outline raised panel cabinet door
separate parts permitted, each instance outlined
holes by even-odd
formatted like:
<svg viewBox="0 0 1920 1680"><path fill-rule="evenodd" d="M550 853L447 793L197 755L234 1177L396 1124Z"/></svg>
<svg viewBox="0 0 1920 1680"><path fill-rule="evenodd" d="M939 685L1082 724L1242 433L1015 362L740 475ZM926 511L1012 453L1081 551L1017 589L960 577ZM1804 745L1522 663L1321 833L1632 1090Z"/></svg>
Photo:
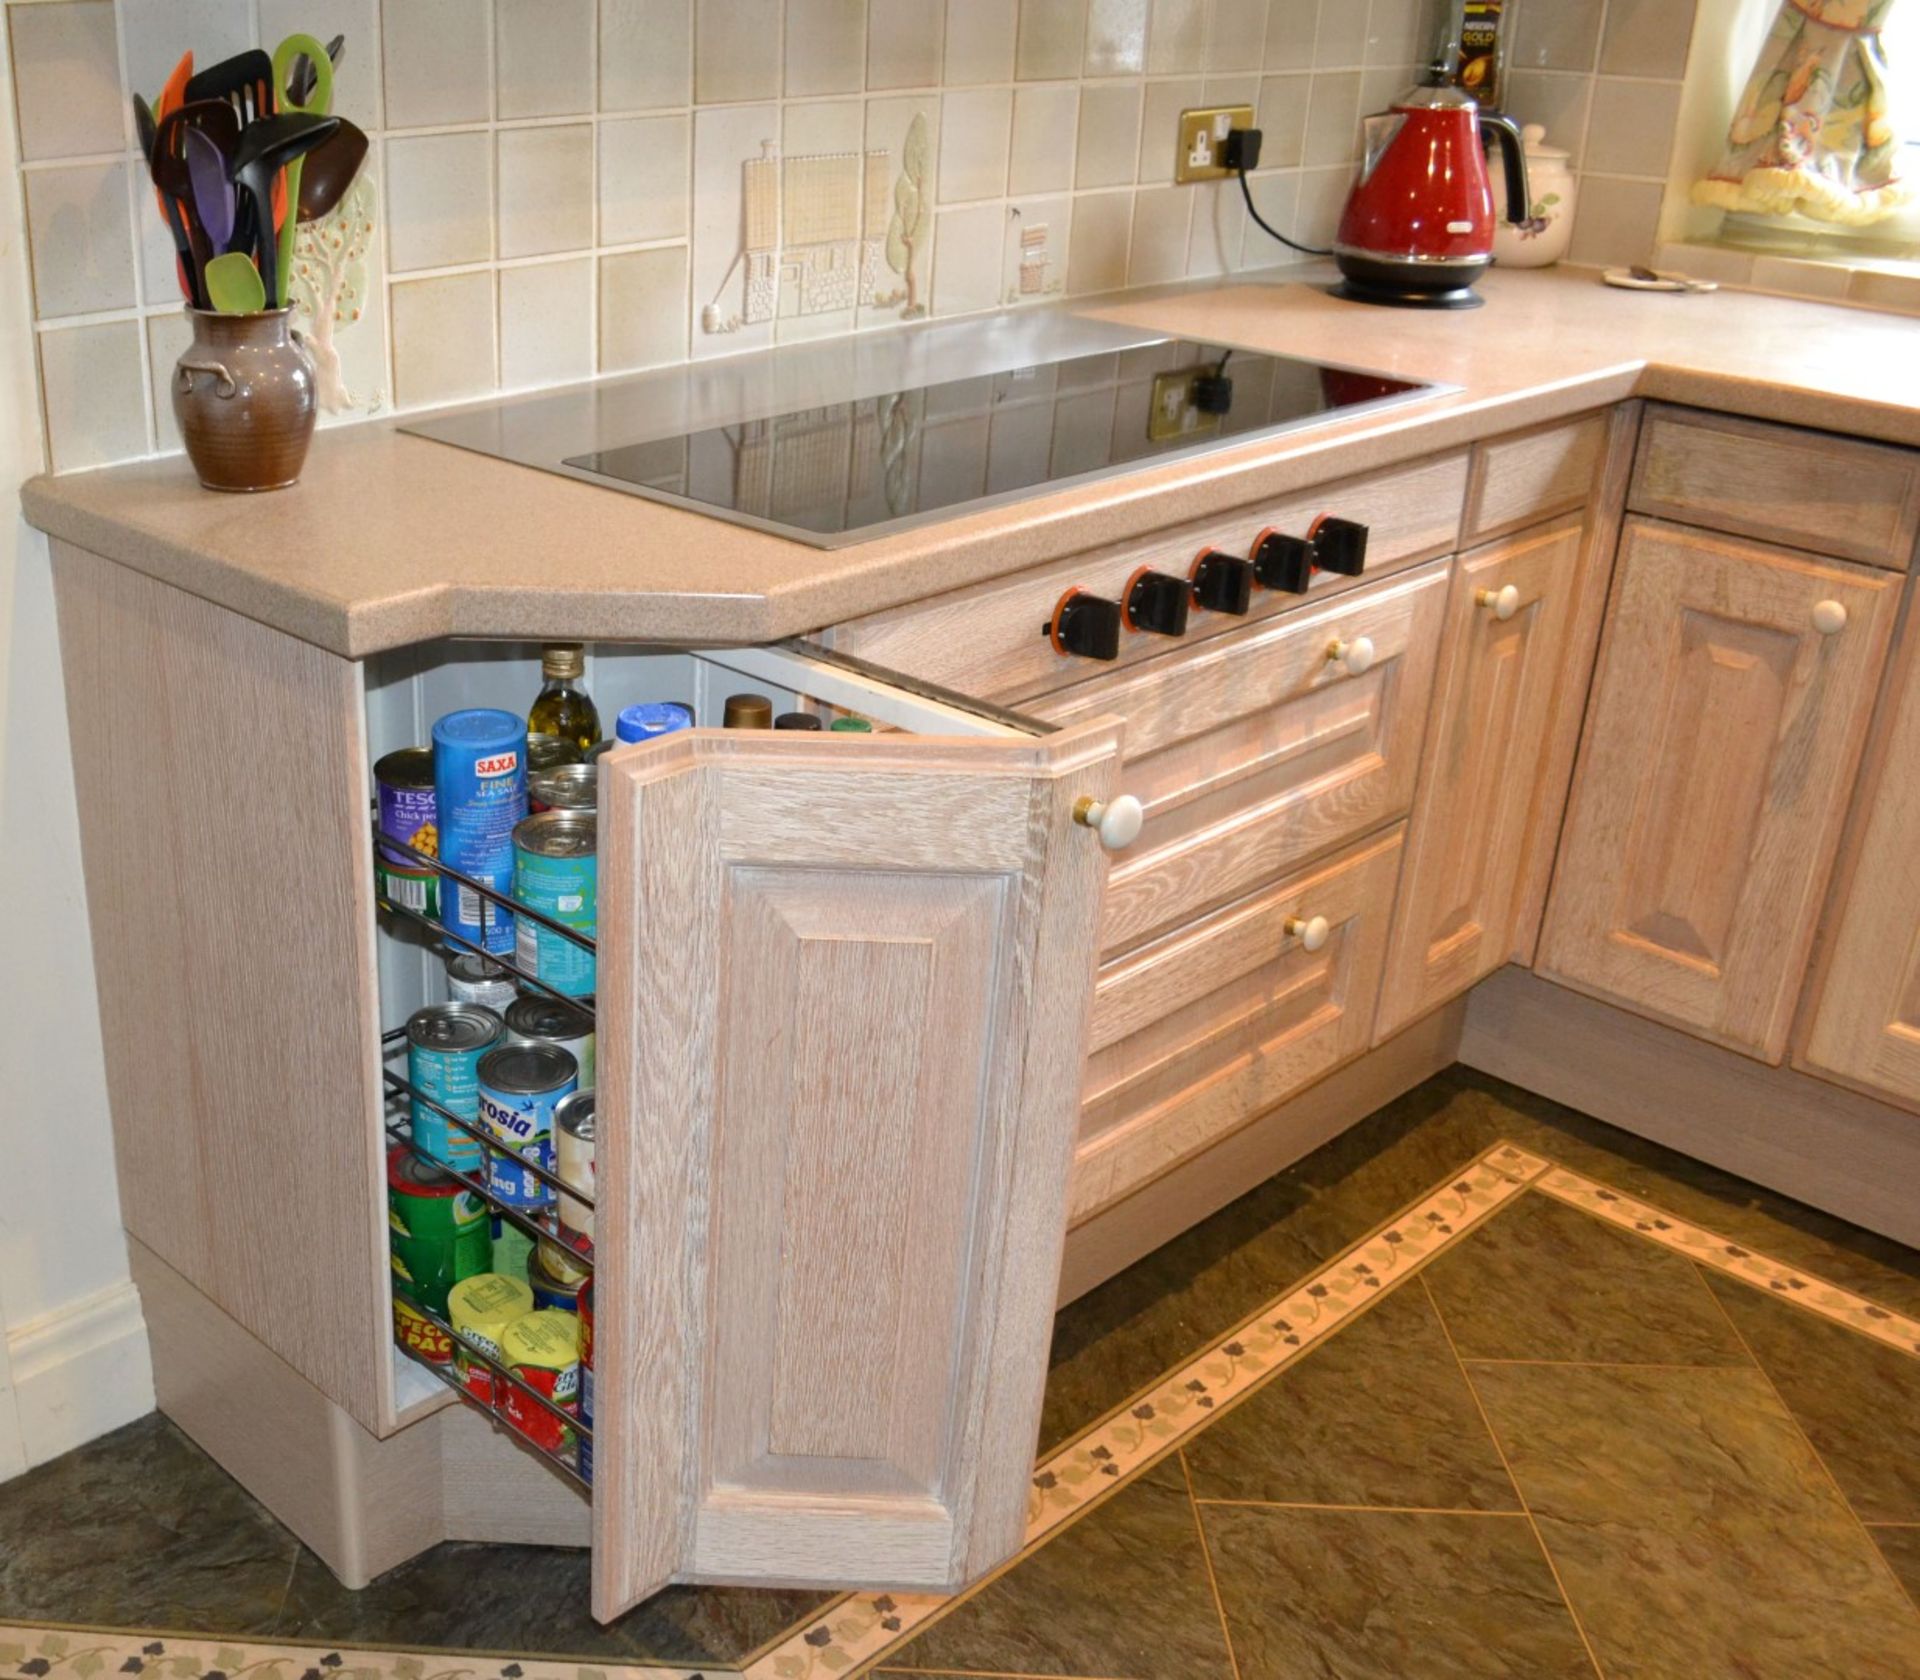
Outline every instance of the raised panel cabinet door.
<svg viewBox="0 0 1920 1680"><path fill-rule="evenodd" d="M1463 555L1455 566L1448 599L1444 663L1426 743L1389 951L1376 1042L1446 1001L1505 963L1514 942L1514 922L1527 884L1526 863L1533 808L1574 599L1583 527L1577 515Z"/></svg>
<svg viewBox="0 0 1920 1680"><path fill-rule="evenodd" d="M1020 1546L1056 1291L1094 975L1105 854L1075 810L1111 797L1121 726L1106 718L1043 738L962 740L689 733L609 758L601 805L599 1119L593 1611L606 1620L674 1580L954 1590Z"/></svg>
<svg viewBox="0 0 1920 1680"><path fill-rule="evenodd" d="M1637 518L1627 524L1538 966L1547 975L1769 1062L1780 1060L1872 704L1895 606L1894 580L1881 573Z"/></svg>
<svg viewBox="0 0 1920 1680"><path fill-rule="evenodd" d="M1899 654L1898 683L1883 735L1876 743L1855 805L1864 820L1840 879L1833 930L1823 960L1800 1065L1872 1090L1908 1106L1920 1107L1920 635L1910 615Z"/></svg>

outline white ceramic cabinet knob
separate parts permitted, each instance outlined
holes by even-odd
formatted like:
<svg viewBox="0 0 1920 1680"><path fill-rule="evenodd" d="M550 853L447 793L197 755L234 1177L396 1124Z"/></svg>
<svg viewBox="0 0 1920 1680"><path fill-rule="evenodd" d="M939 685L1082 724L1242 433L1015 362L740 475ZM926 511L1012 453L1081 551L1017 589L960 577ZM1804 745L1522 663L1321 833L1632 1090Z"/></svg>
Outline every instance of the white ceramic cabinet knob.
<svg viewBox="0 0 1920 1680"><path fill-rule="evenodd" d="M1103 848L1112 852L1124 849L1138 838L1144 822L1144 811L1140 799L1131 795L1119 795L1106 804L1086 797L1077 802L1074 811L1075 822L1094 829Z"/></svg>
<svg viewBox="0 0 1920 1680"><path fill-rule="evenodd" d="M1842 630L1848 622L1848 613L1844 603L1829 599L1818 602L1812 610L1812 625L1820 634L1830 636Z"/></svg>
<svg viewBox="0 0 1920 1680"><path fill-rule="evenodd" d="M1375 646L1371 638L1360 636L1349 642L1338 640L1331 643L1326 651L1329 662L1337 664L1349 675L1360 676L1373 666L1376 655Z"/></svg>
<svg viewBox="0 0 1920 1680"><path fill-rule="evenodd" d="M1520 593L1516 585L1508 584L1496 590L1482 588L1475 592L1475 603L1488 610L1495 619L1503 622L1512 619L1520 606Z"/></svg>
<svg viewBox="0 0 1920 1680"><path fill-rule="evenodd" d="M1316 953L1325 946L1330 934L1330 924L1325 916L1316 915L1310 918L1288 917L1284 925L1284 931L1290 937L1297 938L1302 948L1309 953Z"/></svg>

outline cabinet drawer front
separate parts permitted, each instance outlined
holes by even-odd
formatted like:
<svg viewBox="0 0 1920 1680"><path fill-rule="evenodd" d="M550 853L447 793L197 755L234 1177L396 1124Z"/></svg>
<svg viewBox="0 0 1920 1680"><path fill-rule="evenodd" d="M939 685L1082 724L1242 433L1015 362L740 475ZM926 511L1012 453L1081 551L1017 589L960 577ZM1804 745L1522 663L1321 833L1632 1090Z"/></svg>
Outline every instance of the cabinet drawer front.
<svg viewBox="0 0 1920 1680"><path fill-rule="evenodd" d="M1896 599L1890 576L1635 519L1628 523L1539 965L1547 974L1751 1054L1778 1061L1867 723ZM1814 611L1829 602L1845 608L1845 629L1822 635Z"/></svg>
<svg viewBox="0 0 1920 1680"><path fill-rule="evenodd" d="M1263 528L1301 535L1322 512L1354 520L1369 526L1368 571L1374 574L1450 551L1456 544L1468 459L1461 451L1385 473L1320 487L1259 508L1241 510L1122 547L1095 551L1005 579L838 626L829 637L832 648L885 668L972 695L1004 701L1086 681L1111 666L1055 652L1043 630L1063 592L1074 586L1116 600L1137 568L1149 567L1186 576L1203 546L1245 556ZM1123 633L1118 664L1140 665L1181 645L1159 635ZM1243 629L1249 619L1194 610L1185 640L1186 644ZM1251 619L1270 618L1300 607L1302 597L1256 588ZM1314 597L1351 590L1358 580L1321 573L1311 583Z"/></svg>
<svg viewBox="0 0 1920 1680"><path fill-rule="evenodd" d="M1628 504L1632 510L1901 570L1911 563L1920 513L1920 452L1855 441L1828 434L1654 405L1647 410Z"/></svg>
<svg viewBox="0 0 1920 1680"><path fill-rule="evenodd" d="M1401 852L1401 830L1396 828L1303 875L1265 890L1102 969L1069 1218L1087 1218L1363 1051L1369 1038ZM1313 953L1285 929L1289 919L1322 917L1330 924L1326 943Z"/></svg>
<svg viewBox="0 0 1920 1680"><path fill-rule="evenodd" d="M1103 952L1121 951L1403 814L1412 800L1445 603L1447 566L1437 563L1311 609L1033 703L1028 710L1063 727L1107 713L1126 718L1124 787L1142 800L1148 816L1140 839L1117 857L1109 880L1102 934ZM1327 657L1330 645L1365 638L1374 644L1375 662L1363 675L1351 676Z"/></svg>
<svg viewBox="0 0 1920 1680"><path fill-rule="evenodd" d="M1478 444L1472 454L1462 538L1462 546L1582 507L1591 495L1608 446L1609 416L1603 412Z"/></svg>

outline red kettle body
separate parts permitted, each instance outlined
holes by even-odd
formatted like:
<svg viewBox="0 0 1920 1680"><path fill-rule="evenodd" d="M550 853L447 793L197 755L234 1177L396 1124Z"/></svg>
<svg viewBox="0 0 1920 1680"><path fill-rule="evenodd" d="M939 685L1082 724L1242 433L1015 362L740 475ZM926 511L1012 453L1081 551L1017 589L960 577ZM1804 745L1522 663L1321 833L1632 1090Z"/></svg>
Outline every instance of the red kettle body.
<svg viewBox="0 0 1920 1680"><path fill-rule="evenodd" d="M1524 222L1528 204L1523 147L1516 124L1505 116L1482 113L1470 95L1448 84L1412 88L1386 113L1366 119L1364 166L1342 214L1333 251L1345 279L1341 294L1365 301L1427 307L1469 307L1482 301L1470 288L1492 259L1495 218L1481 130L1489 130L1503 141L1509 219Z"/></svg>

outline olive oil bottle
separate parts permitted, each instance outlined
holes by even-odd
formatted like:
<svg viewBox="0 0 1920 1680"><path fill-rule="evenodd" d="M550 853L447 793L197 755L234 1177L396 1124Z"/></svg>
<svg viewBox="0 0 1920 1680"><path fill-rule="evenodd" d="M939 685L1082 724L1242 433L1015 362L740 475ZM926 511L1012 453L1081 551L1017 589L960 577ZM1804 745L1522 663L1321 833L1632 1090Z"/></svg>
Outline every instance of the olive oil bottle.
<svg viewBox="0 0 1920 1680"><path fill-rule="evenodd" d="M584 752L600 739L600 723L596 706L580 684L584 671L584 651L579 644L557 644L544 647L542 657L543 685L527 719L529 735L549 734L573 742Z"/></svg>

